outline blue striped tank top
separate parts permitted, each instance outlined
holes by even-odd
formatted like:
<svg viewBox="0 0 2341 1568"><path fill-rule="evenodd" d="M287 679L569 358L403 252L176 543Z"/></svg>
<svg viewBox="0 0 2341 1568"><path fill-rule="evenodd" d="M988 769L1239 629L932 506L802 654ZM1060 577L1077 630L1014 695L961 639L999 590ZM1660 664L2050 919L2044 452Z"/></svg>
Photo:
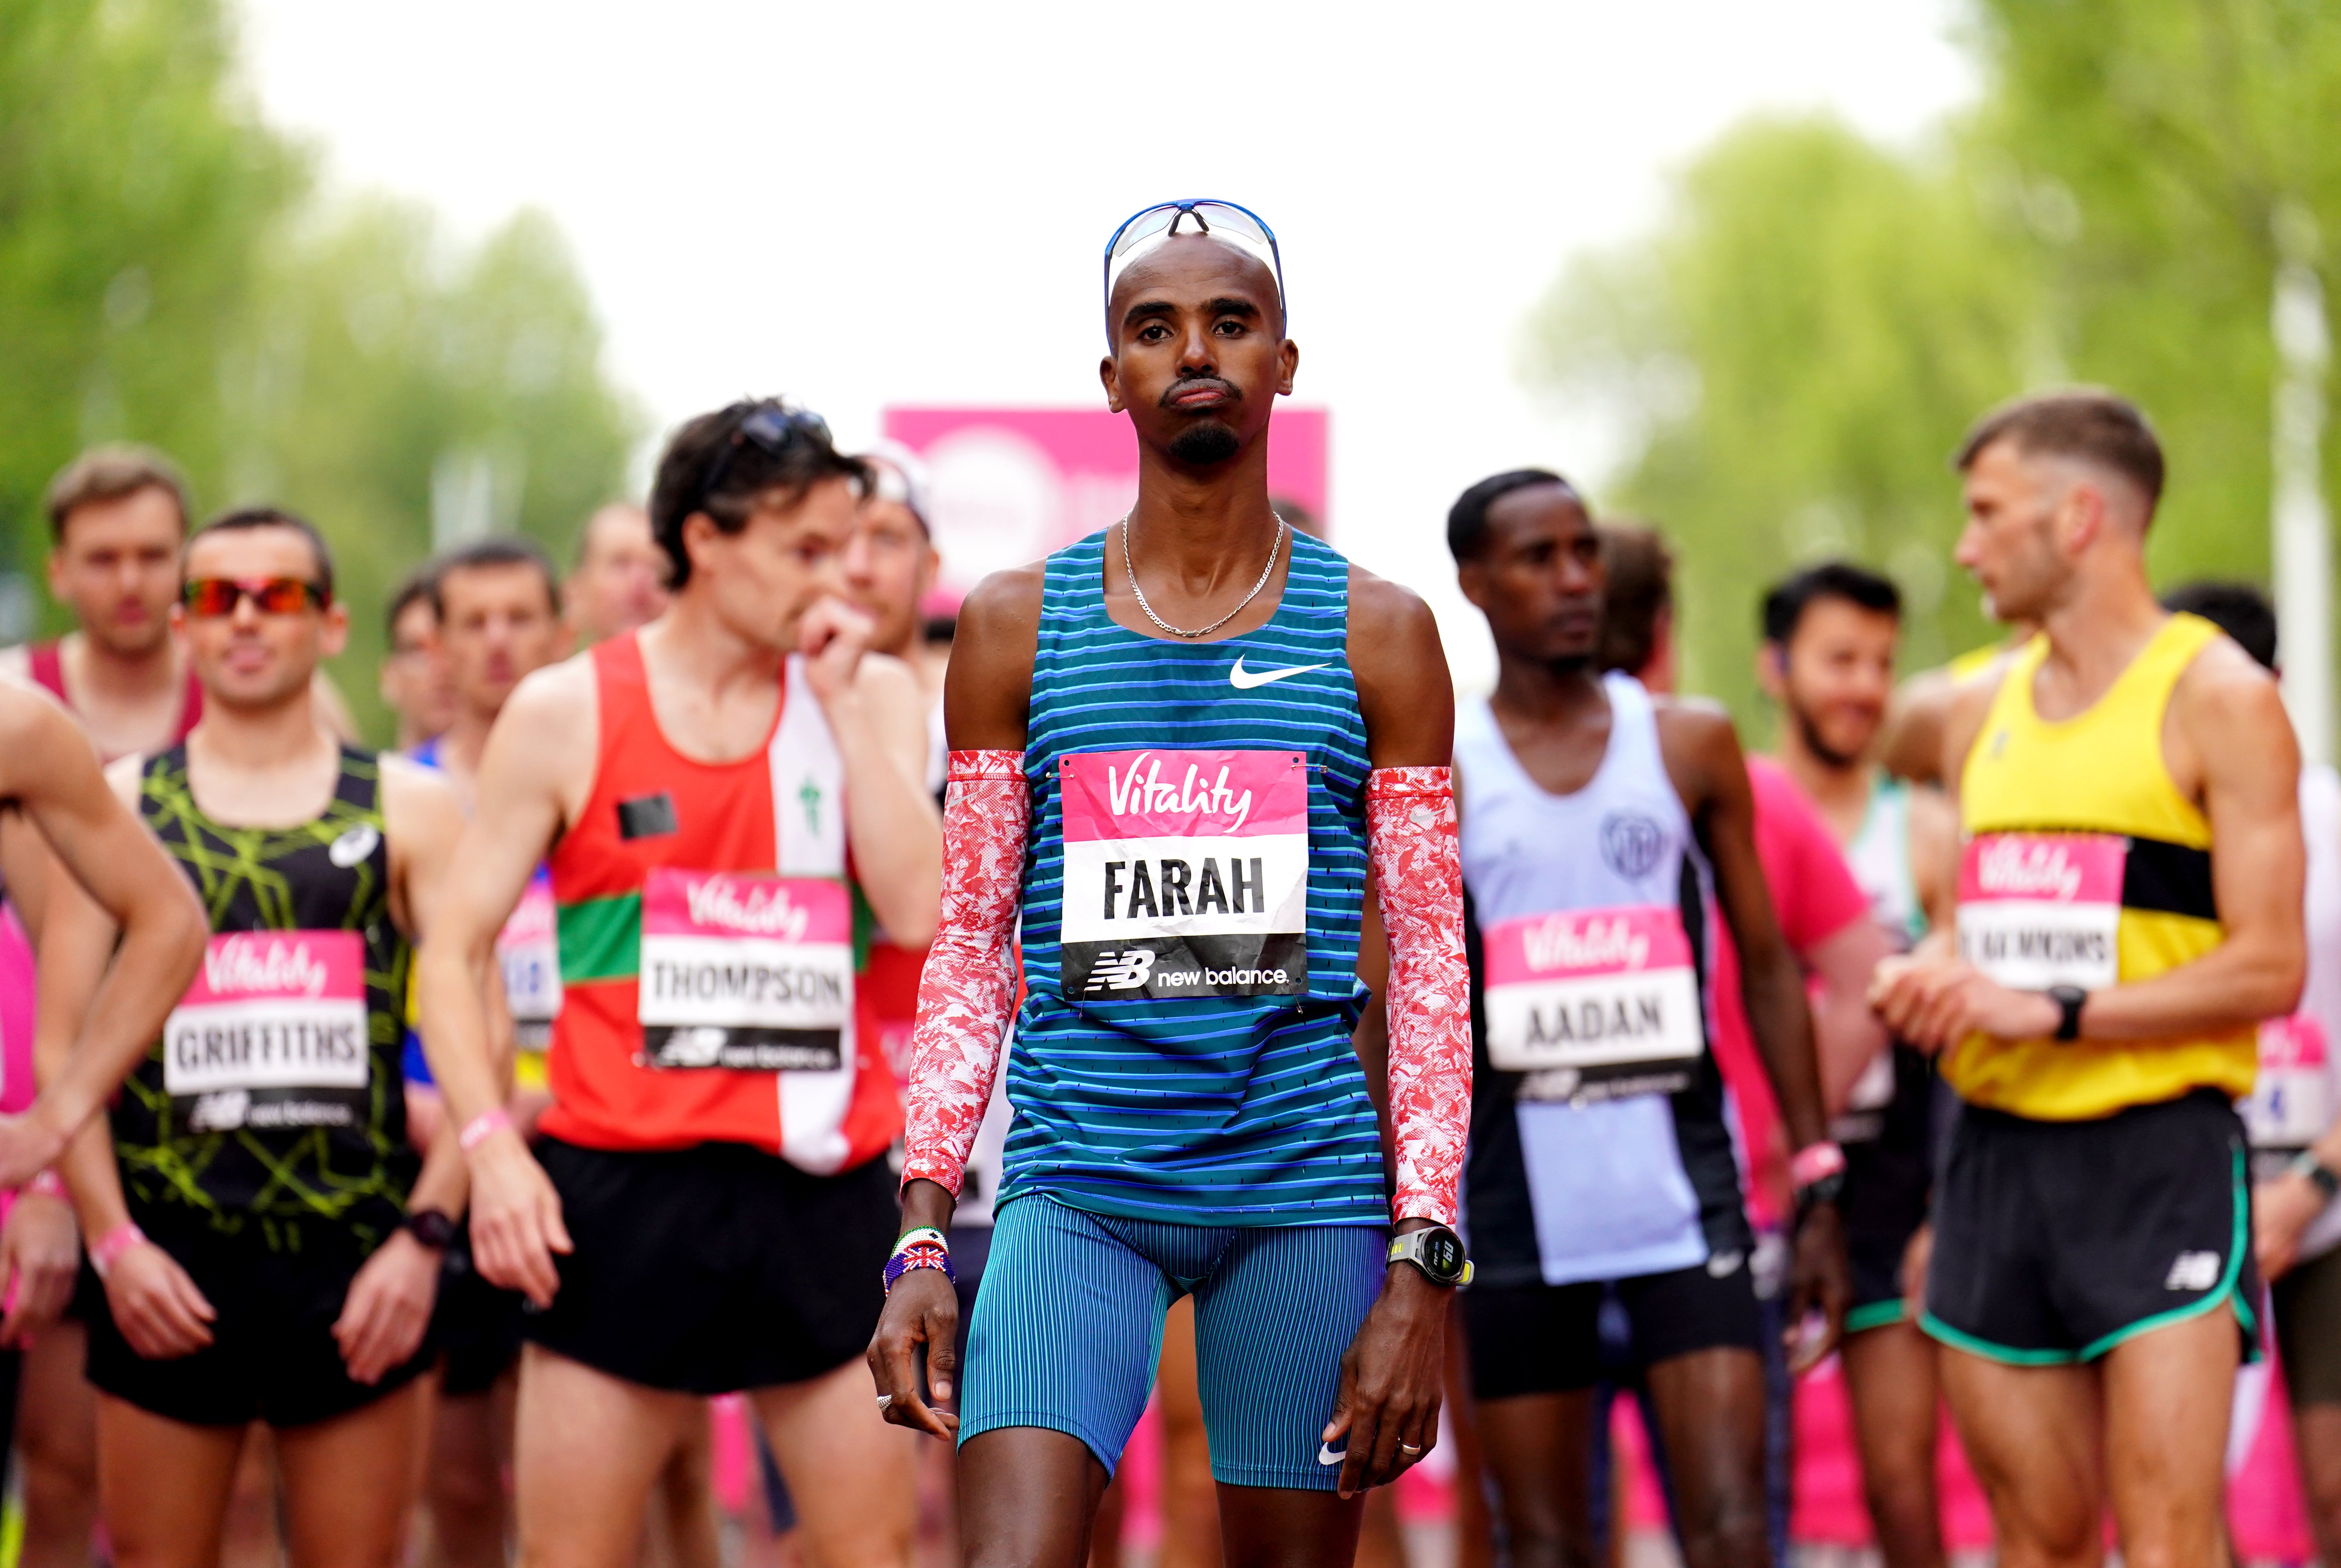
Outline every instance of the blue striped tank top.
<svg viewBox="0 0 2341 1568"><path fill-rule="evenodd" d="M1015 1114L1005 1145L1001 1203L1035 1193L1101 1214L1216 1225L1384 1223L1387 1210L1378 1124L1350 1038L1366 993L1355 974L1367 865L1362 794L1370 770L1363 722L1347 655L1348 563L1325 544L1296 534L1283 597L1267 624L1242 636L1201 645L1140 635L1112 622L1104 605L1104 532L1061 550L1047 561L1028 724L1026 764L1033 793L1032 839L1023 885L1024 999L1009 1062L1008 1095Z"/></svg>

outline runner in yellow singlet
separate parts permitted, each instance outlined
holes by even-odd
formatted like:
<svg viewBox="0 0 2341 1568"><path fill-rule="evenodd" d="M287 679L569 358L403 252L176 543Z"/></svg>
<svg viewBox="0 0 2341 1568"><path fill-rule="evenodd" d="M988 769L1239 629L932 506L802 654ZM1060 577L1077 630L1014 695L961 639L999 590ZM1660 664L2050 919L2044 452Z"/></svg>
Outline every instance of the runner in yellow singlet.
<svg viewBox="0 0 2341 1568"><path fill-rule="evenodd" d="M2294 1007L2304 974L2297 749L2273 680L2206 621L2163 612L2147 582L2143 544L2164 478L2161 448L2137 409L2107 393L2085 391L2027 398L1987 416L1958 453L1969 518L1957 551L2000 618L2037 620L2043 632L1952 703L1942 762L1961 809L1956 953L1945 935L1880 966L1873 1000L1902 1037L1942 1054L1942 1073L1966 1103L1939 1183L1923 1326L1946 1346L1943 1378L1964 1443L1991 1501L2003 1564L2096 1563L2109 1500L2129 1563L2221 1563L2222 1460L2235 1368L2257 1345L2245 1136L2232 1102L2254 1082L2256 1020Z"/></svg>

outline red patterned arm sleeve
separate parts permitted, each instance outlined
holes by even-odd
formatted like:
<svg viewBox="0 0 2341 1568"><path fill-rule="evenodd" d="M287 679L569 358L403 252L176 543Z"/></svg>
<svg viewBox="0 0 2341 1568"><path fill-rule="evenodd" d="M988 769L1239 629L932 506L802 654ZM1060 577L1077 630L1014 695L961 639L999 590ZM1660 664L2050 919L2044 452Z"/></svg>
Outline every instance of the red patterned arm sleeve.
<svg viewBox="0 0 2341 1568"><path fill-rule="evenodd" d="M1397 1154L1393 1221L1417 1217L1452 1226L1458 1220L1458 1189L1469 1129L1472 1063L1457 814L1449 767L1378 768L1370 776L1366 797L1368 841L1389 947L1390 965L1385 1004L1389 1024L1389 1102Z"/></svg>
<svg viewBox="0 0 2341 1568"><path fill-rule="evenodd" d="M911 1048L903 1180L929 1179L959 1194L964 1168L991 1094L1013 1003L1012 936L1027 843L1031 799L1021 751L960 751L951 754L944 827L944 874L939 926L922 972Z"/></svg>

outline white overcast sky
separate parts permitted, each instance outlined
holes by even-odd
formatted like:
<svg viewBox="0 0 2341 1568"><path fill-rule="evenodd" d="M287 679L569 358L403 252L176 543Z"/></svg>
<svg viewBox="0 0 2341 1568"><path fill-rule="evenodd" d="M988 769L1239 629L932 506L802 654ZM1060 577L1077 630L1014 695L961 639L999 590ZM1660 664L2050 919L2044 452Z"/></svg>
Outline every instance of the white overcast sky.
<svg viewBox="0 0 2341 1568"><path fill-rule="evenodd" d="M573 245L607 328L611 368L664 426L742 394L785 391L824 411L846 440L872 434L887 403L1091 406L1097 397L1099 251L1129 211L1168 195L1220 195L1255 207L1279 230L1301 364L1297 400L1331 410L1335 542L1367 566L1421 588L1439 608L1459 678L1483 684L1492 655L1453 588L1439 531L1455 492L1494 469L1539 463L1597 479L1613 457L1599 426L1543 409L1514 369L1522 317L1571 252L1627 237L1662 211L1669 174L1749 113L1828 107L1872 135L1908 141L1974 94L1974 70L1951 39L1956 0L1659 0L1438 5L1251 4L1220 6L667 0L657 5L508 0L242 0L246 68L268 117L321 145L331 181L425 198L469 238L529 204L550 210Z"/></svg>

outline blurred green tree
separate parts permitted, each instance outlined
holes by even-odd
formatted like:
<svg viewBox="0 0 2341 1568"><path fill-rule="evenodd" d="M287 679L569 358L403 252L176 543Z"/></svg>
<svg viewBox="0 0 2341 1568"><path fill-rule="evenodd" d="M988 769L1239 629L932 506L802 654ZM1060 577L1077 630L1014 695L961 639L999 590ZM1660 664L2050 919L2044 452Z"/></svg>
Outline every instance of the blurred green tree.
<svg viewBox="0 0 2341 1568"><path fill-rule="evenodd" d="M1973 594L1953 585L1947 555L1961 519L1945 457L1977 411L2029 379L2045 352L2035 239L1947 152L1907 158L1874 146L1831 119L1758 120L1729 133L1683 175L1659 231L1619 252L1583 259L1565 272L1534 322L1529 374L1630 421L1634 455L1604 501L1605 513L1647 514L1680 543L1679 613L1687 685L1752 713L1757 601L1765 584L1801 560L1841 554L1893 570L1911 597L1910 656L1925 662L1987 637Z"/></svg>
<svg viewBox="0 0 2341 1568"><path fill-rule="evenodd" d="M48 542L37 499L50 474L90 441L126 437L158 444L187 467L202 509L267 500L309 514L334 543L356 628L334 672L370 734L386 734L373 680L384 641L378 609L391 584L447 538L519 529L562 551L592 508L621 492L641 416L602 369L602 333L573 259L549 219L525 211L473 246L450 243L426 209L376 197L324 197L301 151L264 125L234 85L233 45L219 0L14 0L0 11L0 564L36 575Z"/></svg>
<svg viewBox="0 0 2341 1568"><path fill-rule="evenodd" d="M2173 481L2149 553L2158 581L2210 574L2266 577L2273 375L2269 309L2281 228L2341 237L2341 141L2331 134L2333 105L2341 104L2341 10L2326 0L1977 0L1967 35L1986 69L1982 103L1917 154L1882 148L1828 121L1757 121L1725 135L1682 176L1660 228L1623 250L1569 267L1531 324L1527 365L1532 377L1629 417L1631 452L1606 502L1652 515L1684 544L1686 668L1692 684L1753 714L1754 604L1765 583L1802 559L1840 552L1894 571L1914 603L1906 658L1921 665L1990 635L1948 552L1960 518L1945 458L1971 417L2005 396L2058 381L2103 382L2138 400L2158 424L2170 453ZM2326 441L2326 492L2341 477L2341 442ZM2330 245L2313 253L2331 293Z"/></svg>
<svg viewBox="0 0 2341 1568"><path fill-rule="evenodd" d="M305 187L304 162L229 88L230 44L216 5L179 0L13 0L0 10L0 565L35 568L47 546L37 500L51 474L87 442L131 433L172 451L207 496L221 495L232 434L217 379L248 333L259 300L263 235L273 231Z"/></svg>

